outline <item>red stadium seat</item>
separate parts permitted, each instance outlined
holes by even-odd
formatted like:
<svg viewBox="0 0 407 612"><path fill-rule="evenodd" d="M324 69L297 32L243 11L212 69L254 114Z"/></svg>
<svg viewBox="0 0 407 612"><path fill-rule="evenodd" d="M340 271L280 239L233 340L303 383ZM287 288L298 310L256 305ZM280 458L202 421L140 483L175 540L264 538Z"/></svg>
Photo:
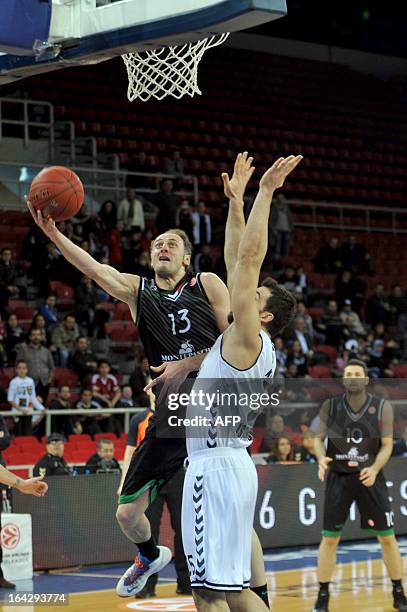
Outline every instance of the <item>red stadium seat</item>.
<svg viewBox="0 0 407 612"><path fill-rule="evenodd" d="M120 302L114 305L113 321L132 321L132 318L130 310L127 304Z"/></svg>
<svg viewBox="0 0 407 612"><path fill-rule="evenodd" d="M320 345L316 347L315 347L314 351L322 353L326 355L331 362L334 362L336 359L338 354L336 348L328 345Z"/></svg>
<svg viewBox="0 0 407 612"><path fill-rule="evenodd" d="M9 457L9 465L13 464L14 465L33 465L37 462L39 458L39 454L31 453L15 453Z"/></svg>
<svg viewBox="0 0 407 612"><path fill-rule="evenodd" d="M323 308L311 307L307 309L307 313L311 316L312 319L316 321L320 320L324 313L325 312Z"/></svg>
<svg viewBox="0 0 407 612"><path fill-rule="evenodd" d="M86 440L88 442L92 442L92 438L91 437L89 434L71 434L69 437L69 441L71 442L80 443Z"/></svg>
<svg viewBox="0 0 407 612"><path fill-rule="evenodd" d="M70 387L79 387L79 380L77 375L71 370L67 368L55 368L54 375L54 383L59 387L63 385L67 385Z"/></svg>
<svg viewBox="0 0 407 612"><path fill-rule="evenodd" d="M73 463L86 463L91 455L93 453L89 453L90 452L85 449L86 450L79 450L71 451L70 455L70 462Z"/></svg>
<svg viewBox="0 0 407 612"><path fill-rule="evenodd" d="M16 436L13 441L13 445L20 447L24 447L28 444L41 446L38 440L35 436Z"/></svg>
<svg viewBox="0 0 407 612"><path fill-rule="evenodd" d="M94 435L95 442L96 441L98 441L100 439L107 439L117 442L118 440L117 436L113 433L98 433Z"/></svg>
<svg viewBox="0 0 407 612"><path fill-rule="evenodd" d="M14 309L13 312L17 317L19 321L20 324L27 323L31 323L33 319L35 313L34 309L29 306L19 306Z"/></svg>
<svg viewBox="0 0 407 612"><path fill-rule="evenodd" d="M331 369L330 367L322 366L311 366L309 369L309 373L311 377L316 378L330 378L331 376Z"/></svg>
<svg viewBox="0 0 407 612"><path fill-rule="evenodd" d="M407 378L407 364L403 364L405 365L394 365L392 368L393 371L395 376L401 378Z"/></svg>

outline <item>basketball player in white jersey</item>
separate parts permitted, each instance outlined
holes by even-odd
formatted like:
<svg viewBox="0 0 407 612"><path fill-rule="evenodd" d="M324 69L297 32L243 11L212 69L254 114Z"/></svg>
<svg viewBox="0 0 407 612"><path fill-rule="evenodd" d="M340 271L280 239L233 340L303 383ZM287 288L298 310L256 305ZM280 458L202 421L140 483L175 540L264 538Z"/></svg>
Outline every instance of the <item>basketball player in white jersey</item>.
<svg viewBox="0 0 407 612"><path fill-rule="evenodd" d="M229 610L240 612L258 612L268 609L249 588L251 573L250 563L253 521L257 494L257 475L255 467L246 449L251 443L251 435L240 436L236 431L223 429L220 435L214 434L213 428L203 427L198 430L201 435L187 427L188 466L183 493L182 528L185 554L188 562L195 603L200 612L225 612ZM271 280L258 288L260 271L267 249L269 213L274 191L283 185L285 179L301 160L301 156L279 158L260 180L260 187L241 240L231 286L232 324L217 340L201 366L194 388L198 388L203 379L262 379L273 375L275 367L275 351L271 338L278 334L293 318L295 303L293 296L281 286ZM190 402L186 418L209 415L204 405L193 407ZM218 413L222 412L222 406L218 406Z"/></svg>

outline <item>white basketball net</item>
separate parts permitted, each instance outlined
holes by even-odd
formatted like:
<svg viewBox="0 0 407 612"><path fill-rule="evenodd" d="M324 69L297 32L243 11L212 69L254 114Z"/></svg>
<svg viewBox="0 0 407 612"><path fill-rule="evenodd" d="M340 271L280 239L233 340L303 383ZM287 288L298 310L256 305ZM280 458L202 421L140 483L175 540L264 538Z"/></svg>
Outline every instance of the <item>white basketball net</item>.
<svg viewBox="0 0 407 612"><path fill-rule="evenodd" d="M192 43L187 43L181 46L172 46L154 50L150 50L122 55L127 70L129 82L128 89L128 97L129 101L139 100L146 101L153 97L160 100L169 95L179 99L185 95L193 96L201 93L197 81L199 64L205 51L221 44L227 39L230 33L223 33Z"/></svg>

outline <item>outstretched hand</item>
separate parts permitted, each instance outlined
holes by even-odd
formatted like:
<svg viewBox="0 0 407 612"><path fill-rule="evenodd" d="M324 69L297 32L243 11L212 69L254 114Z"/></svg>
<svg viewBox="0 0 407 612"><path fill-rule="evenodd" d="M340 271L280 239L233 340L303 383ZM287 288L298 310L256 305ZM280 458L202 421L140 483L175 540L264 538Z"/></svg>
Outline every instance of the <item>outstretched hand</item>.
<svg viewBox="0 0 407 612"><path fill-rule="evenodd" d="M224 195L230 200L236 200L243 201L243 199L246 187L255 169L252 165L253 157L248 157L248 152L247 151L238 154L235 161L233 174L231 179L229 179L229 175L225 172L221 174L224 187Z"/></svg>
<svg viewBox="0 0 407 612"><path fill-rule="evenodd" d="M266 171L260 181L260 189L272 195L275 190L282 187L287 176L293 171L303 158L303 155L294 156L292 155L285 158L281 157Z"/></svg>
<svg viewBox="0 0 407 612"><path fill-rule="evenodd" d="M48 237L53 240L58 230L57 229L54 220L49 216L45 219L41 211L34 208L33 204L29 201L27 196L25 196L26 203L29 210L35 222Z"/></svg>
<svg viewBox="0 0 407 612"><path fill-rule="evenodd" d="M16 488L22 493L29 494L36 496L44 496L48 489L48 484L45 482L41 482L45 476L38 476L40 477L35 477L25 480L21 481Z"/></svg>

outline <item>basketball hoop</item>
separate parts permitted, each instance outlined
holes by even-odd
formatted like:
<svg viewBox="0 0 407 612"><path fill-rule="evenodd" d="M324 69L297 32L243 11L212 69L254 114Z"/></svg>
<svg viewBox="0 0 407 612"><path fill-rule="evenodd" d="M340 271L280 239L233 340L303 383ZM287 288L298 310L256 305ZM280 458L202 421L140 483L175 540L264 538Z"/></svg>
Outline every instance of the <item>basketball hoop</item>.
<svg viewBox="0 0 407 612"><path fill-rule="evenodd" d="M224 43L230 34L226 32L199 41L176 46L171 46L163 48L122 55L126 67L129 81L127 94L129 101L139 100L146 101L153 97L160 100L168 96L172 96L179 99L185 95L193 96L201 93L197 81L199 64L205 52L209 49Z"/></svg>

